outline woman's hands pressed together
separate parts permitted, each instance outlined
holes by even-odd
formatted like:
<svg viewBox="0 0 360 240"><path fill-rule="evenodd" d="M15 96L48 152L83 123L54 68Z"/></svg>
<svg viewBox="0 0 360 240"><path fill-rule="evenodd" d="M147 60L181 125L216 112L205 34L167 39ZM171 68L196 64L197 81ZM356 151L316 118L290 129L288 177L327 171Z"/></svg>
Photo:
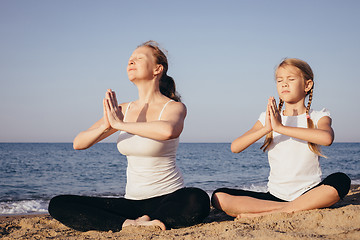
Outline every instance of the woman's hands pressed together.
<svg viewBox="0 0 360 240"><path fill-rule="evenodd" d="M115 92L110 89L108 89L106 93L105 99L103 100L104 116L103 120L104 119L103 123L105 126L107 130L113 129L120 130L121 127L120 127L123 122L123 115L121 109L121 107L119 106L117 101Z"/></svg>

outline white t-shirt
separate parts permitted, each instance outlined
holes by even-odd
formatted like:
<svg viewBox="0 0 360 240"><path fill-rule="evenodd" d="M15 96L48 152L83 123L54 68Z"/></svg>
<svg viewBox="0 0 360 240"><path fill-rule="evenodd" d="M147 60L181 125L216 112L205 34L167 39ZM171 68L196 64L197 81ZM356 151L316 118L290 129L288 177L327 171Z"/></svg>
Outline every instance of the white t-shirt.
<svg viewBox="0 0 360 240"><path fill-rule="evenodd" d="M270 166L270 172L268 186L268 191L273 195L279 198L287 201L291 201L295 199L311 188L315 186L321 182L321 171L319 163L319 156L314 153L310 150L306 141L273 132L273 140L269 148L268 154L268 158ZM306 114L302 114L297 116L285 116L281 114L282 124L285 126L307 128L307 123ZM310 116L316 128L319 119L325 116L331 117L328 110L324 109L320 111L315 111L311 109L310 112ZM258 120L265 126L265 112L262 112Z"/></svg>

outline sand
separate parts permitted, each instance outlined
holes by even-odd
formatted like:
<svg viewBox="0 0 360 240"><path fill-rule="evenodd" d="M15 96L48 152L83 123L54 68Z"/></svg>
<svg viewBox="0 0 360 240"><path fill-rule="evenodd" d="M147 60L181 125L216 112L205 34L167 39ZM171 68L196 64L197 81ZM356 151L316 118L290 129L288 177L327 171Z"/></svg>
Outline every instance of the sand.
<svg viewBox="0 0 360 240"><path fill-rule="evenodd" d="M48 215L34 215L4 216L0 217L0 238L4 239L360 239L360 185L353 185L349 194L340 202L330 208L305 211L290 214L284 213L280 213L254 218L236 220L213 208L209 216L203 223L192 227L162 231L156 227L127 227L119 232L99 232L95 231L79 232L71 229L63 225Z"/></svg>

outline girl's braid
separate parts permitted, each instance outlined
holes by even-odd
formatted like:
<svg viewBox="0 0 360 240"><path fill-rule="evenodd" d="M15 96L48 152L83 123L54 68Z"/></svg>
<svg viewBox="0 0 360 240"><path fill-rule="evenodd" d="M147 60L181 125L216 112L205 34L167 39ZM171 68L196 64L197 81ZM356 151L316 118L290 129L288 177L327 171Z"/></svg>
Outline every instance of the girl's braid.
<svg viewBox="0 0 360 240"><path fill-rule="evenodd" d="M310 117L309 114L310 109L312 101L313 95L313 88L310 90L308 103L306 109L306 115L308 119Z"/></svg>

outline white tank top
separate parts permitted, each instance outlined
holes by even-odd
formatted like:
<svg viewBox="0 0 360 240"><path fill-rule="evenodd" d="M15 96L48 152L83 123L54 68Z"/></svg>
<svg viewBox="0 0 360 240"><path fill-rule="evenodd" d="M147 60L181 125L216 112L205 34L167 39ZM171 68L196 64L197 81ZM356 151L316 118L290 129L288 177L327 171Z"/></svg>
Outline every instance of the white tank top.
<svg viewBox="0 0 360 240"><path fill-rule="evenodd" d="M182 175L176 164L176 153L179 142L179 138L172 139L163 141L147 138L121 131L117 141L117 147L120 153L127 156L128 163L127 172L127 180L125 198L137 200L146 199L170 193L184 187L184 183ZM161 120L161 116L167 104L174 100L171 100L165 104L159 116L158 120ZM125 122L127 112L131 103L131 101L127 107L124 117Z"/></svg>

